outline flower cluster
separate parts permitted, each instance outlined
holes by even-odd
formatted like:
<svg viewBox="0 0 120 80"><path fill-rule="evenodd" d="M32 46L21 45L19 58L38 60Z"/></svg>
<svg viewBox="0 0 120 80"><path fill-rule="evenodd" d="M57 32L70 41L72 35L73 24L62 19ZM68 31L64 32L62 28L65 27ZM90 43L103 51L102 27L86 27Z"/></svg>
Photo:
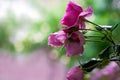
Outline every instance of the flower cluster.
<svg viewBox="0 0 120 80"><path fill-rule="evenodd" d="M117 45L114 40L113 40L111 36L112 36L112 32L118 25L111 27L110 28L106 27L99 26L99 25L88 20L85 18L91 16L93 14L93 10L91 6L89 6L85 9L83 11L83 8L79 5L71 1L67 4L67 6L66 11L60 22L61 25L64 26L62 29L57 32L50 34L49 38L48 39L48 45L52 46L57 48L61 46L64 46L66 50L66 56L70 57L71 56L78 56L83 55L84 51L84 46L86 42L85 37L83 34L84 32L84 30L96 31L102 34L103 37L102 38L101 36L99 41L104 39L108 41L111 45L110 45L103 50L98 56L100 57L97 59L94 58L83 64L80 64L79 67L74 67L71 69L69 71L66 76L67 78L67 80L84 80L84 76L83 72L89 72L93 70L95 68L99 66L103 66L106 60L108 64L111 61L117 61L117 60L116 56L114 56L114 58L111 57L112 53L114 55L119 55L120 56L120 45ZM106 76L113 79L113 75L115 74L116 69L120 69L118 65L114 62L111 62L109 65L102 70L100 72L101 76L105 74L105 76ZM85 21L86 22L88 22L94 25L95 25L95 30L90 29L86 29ZM97 80L99 79L95 77L98 76L100 76L96 74L94 78L93 76L91 79L92 80ZM98 37L100 36L92 36L94 37ZM118 58L120 59L120 57ZM104 73L105 72L107 73Z"/></svg>
<svg viewBox="0 0 120 80"><path fill-rule="evenodd" d="M67 6L65 15L63 17L60 23L60 24L64 26L65 27L61 30L60 30L57 32L50 34L49 38L48 39L48 45L50 45L54 47L59 47L63 45L65 47L66 51L66 56L75 56L82 55L84 50L85 39L82 32L82 29L85 29L85 23L84 19L87 17L91 16L93 12L93 11L91 6L87 7L84 11L82 7L75 3L71 1L70 1ZM76 67L72 68L68 73L67 76L67 80L83 80L83 74L82 70L78 67Z"/></svg>
<svg viewBox="0 0 120 80"><path fill-rule="evenodd" d="M92 15L93 11L91 7L90 6L84 10L83 11L82 7L75 3L71 1L70 1L67 6L66 12L61 21L60 24L66 26L63 29L50 35L48 39L48 45L50 45L54 47L59 47L63 45L66 49L66 56L76 56L80 54L82 55L84 50L83 45L84 47L85 41L85 39L81 30L81 29L85 29L85 21L83 19L86 17L88 17Z"/></svg>

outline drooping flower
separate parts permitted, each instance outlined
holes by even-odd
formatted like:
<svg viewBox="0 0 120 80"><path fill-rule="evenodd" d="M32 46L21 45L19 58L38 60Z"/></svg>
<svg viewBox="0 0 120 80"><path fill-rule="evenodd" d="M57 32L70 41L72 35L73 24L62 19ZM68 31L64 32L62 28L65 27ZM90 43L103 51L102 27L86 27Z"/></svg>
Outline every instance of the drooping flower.
<svg viewBox="0 0 120 80"><path fill-rule="evenodd" d="M73 31L66 29L67 30L63 30L53 33L52 35L51 33L48 39L48 45L50 45L54 47L59 47L63 45L64 45L64 46L66 49L66 56L76 56L80 54L82 55L84 50L83 45L84 47L85 41L85 39L83 35L80 31Z"/></svg>
<svg viewBox="0 0 120 80"><path fill-rule="evenodd" d="M66 28L68 29L64 29L59 31L52 34L51 33L48 39L48 45L50 45L54 47L59 47L63 45L65 47L66 51L66 56L69 56L67 57L71 56L75 56L82 55L84 50L84 47L83 47L85 43L85 39L82 33L83 32L80 32L78 28Z"/></svg>
<svg viewBox="0 0 120 80"><path fill-rule="evenodd" d="M58 47L62 46L65 42L67 38L67 34L63 31L60 31L56 32L52 34L51 33L48 39L48 45L50 45L54 47Z"/></svg>
<svg viewBox="0 0 120 80"><path fill-rule="evenodd" d="M70 43L69 43L65 46L66 50L66 56L76 56L80 54L82 54L84 49L83 50L83 46L81 46L79 42L72 42Z"/></svg>
<svg viewBox="0 0 120 80"><path fill-rule="evenodd" d="M75 3L71 1L70 1L67 6L66 12L62 19L60 23L63 25L65 25L67 27L76 27L77 24L77 27L80 26L78 27L84 29L85 28L85 24L83 20L82 19L86 17L88 17L92 15L93 11L91 6L88 7L83 11L82 7Z"/></svg>
<svg viewBox="0 0 120 80"><path fill-rule="evenodd" d="M84 76L83 71L78 67L75 67L71 68L68 72L66 76L67 78L67 80L83 80Z"/></svg>
<svg viewBox="0 0 120 80"><path fill-rule="evenodd" d="M80 54L82 55L84 50L83 45L84 47L85 41L84 37L82 33L78 31L74 32L70 35L70 36L67 43L65 44L66 52L66 56L76 56Z"/></svg>

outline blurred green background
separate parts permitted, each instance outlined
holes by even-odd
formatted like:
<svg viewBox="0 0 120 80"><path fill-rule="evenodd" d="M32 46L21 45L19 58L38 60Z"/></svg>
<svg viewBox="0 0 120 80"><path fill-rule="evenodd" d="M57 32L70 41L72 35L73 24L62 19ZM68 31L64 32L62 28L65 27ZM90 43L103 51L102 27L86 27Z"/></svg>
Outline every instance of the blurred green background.
<svg viewBox="0 0 120 80"><path fill-rule="evenodd" d="M65 57L65 51L63 47L62 47L58 49L53 48L47 45L47 41L49 34L57 31L62 28L61 27L59 24L60 21L65 12L66 6L69 0L20 0L2 0L0 2L0 50L4 50L7 51L13 55L20 54L28 54L32 51L37 50L35 49L46 48L51 49L52 51L56 53L58 59L65 59L66 63L70 66L74 65L74 57L69 58ZM120 1L118 0L72 0L79 4L85 8L90 5L93 7L94 13L92 17L88 18L89 20L94 22L100 25L110 25L112 26L119 22L120 22ZM97 57L97 54L109 44L106 42L87 42L85 46L85 51L83 57L81 57L82 60L86 60L91 58L93 57ZM115 31L115 35L114 37L118 40L120 40L120 37L118 37L119 32L119 28ZM87 24L88 27L92 27L94 25ZM93 35L98 35L95 33L90 33Z"/></svg>

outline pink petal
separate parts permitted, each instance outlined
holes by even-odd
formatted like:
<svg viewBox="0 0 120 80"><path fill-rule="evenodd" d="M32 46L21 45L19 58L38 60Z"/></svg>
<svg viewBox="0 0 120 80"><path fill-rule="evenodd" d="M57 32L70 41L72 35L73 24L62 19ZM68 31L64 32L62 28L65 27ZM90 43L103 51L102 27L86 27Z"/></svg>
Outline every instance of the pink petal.
<svg viewBox="0 0 120 80"><path fill-rule="evenodd" d="M82 71L79 67L73 67L75 68L71 68L67 74L67 76L66 74L67 80L83 80L84 76L83 72Z"/></svg>
<svg viewBox="0 0 120 80"><path fill-rule="evenodd" d="M74 40L78 41L79 40L81 46L85 44L85 39L83 35L80 31L75 31L77 32L73 32L71 36L72 40L73 40L76 41Z"/></svg>
<svg viewBox="0 0 120 80"><path fill-rule="evenodd" d="M89 6L82 12L81 12L79 16L82 17L88 17L92 15L93 14L93 10L91 6Z"/></svg>
<svg viewBox="0 0 120 80"><path fill-rule="evenodd" d="M73 27L73 25L75 25L78 18L79 18L79 14L83 11L82 8L82 7L75 3L71 1L70 1L67 6L66 12L61 21L61 24L66 26L69 27Z"/></svg>
<svg viewBox="0 0 120 80"><path fill-rule="evenodd" d="M71 42L65 45L66 51L66 56L76 56L80 54L83 54L83 50L84 50L83 46L81 46L79 42Z"/></svg>
<svg viewBox="0 0 120 80"><path fill-rule="evenodd" d="M100 79L104 80L102 79L106 80L107 77L107 80L115 80L117 79L114 79L118 77L115 75L119 74L120 67L119 66L116 62L112 61L107 65L107 66L100 70L95 72L93 76L92 76L90 80L102 80Z"/></svg>
<svg viewBox="0 0 120 80"><path fill-rule="evenodd" d="M54 47L58 47L62 46L65 42L67 38L66 32L65 34L64 31L58 31L58 32L51 34L50 35L48 39L48 45L50 45Z"/></svg>
<svg viewBox="0 0 120 80"><path fill-rule="evenodd" d="M79 28L81 29L85 29L86 27L85 26L85 22L81 20L80 21Z"/></svg>
<svg viewBox="0 0 120 80"><path fill-rule="evenodd" d="M80 44L83 45L85 44L85 39L82 33L80 32L79 34Z"/></svg>
<svg viewBox="0 0 120 80"><path fill-rule="evenodd" d="M101 69L102 74L112 78L114 77L116 72L120 69L117 63L113 61L111 62L102 70Z"/></svg>

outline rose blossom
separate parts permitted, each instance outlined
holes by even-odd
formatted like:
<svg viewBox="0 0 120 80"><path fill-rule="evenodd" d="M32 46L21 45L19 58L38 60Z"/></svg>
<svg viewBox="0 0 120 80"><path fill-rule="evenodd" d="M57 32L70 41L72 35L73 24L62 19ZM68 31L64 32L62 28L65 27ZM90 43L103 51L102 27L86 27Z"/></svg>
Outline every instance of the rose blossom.
<svg viewBox="0 0 120 80"><path fill-rule="evenodd" d="M72 68L68 71L68 72L66 76L67 80L83 80L84 76L83 71L78 67L74 67Z"/></svg>
<svg viewBox="0 0 120 80"><path fill-rule="evenodd" d="M67 43L65 44L66 52L66 56L75 56L81 54L83 54L84 49L83 46L85 44L85 40L83 34L81 32L77 31L75 32L73 32L70 36L70 38L69 38Z"/></svg>
<svg viewBox="0 0 120 80"><path fill-rule="evenodd" d="M54 47L59 47L63 45L65 46L66 50L66 56L75 56L81 54L83 54L84 48L83 47L85 43L85 40L83 34L79 31L75 31L71 33L63 31L60 31L56 32L52 34L51 33L48 39L48 45L50 45Z"/></svg>
<svg viewBox="0 0 120 80"><path fill-rule="evenodd" d="M100 70L100 69L96 72L94 72L94 74L91 78L90 80L116 80L117 76L116 76L120 69L120 68L117 63L112 61L112 62L109 63L104 69Z"/></svg>
<svg viewBox="0 0 120 80"><path fill-rule="evenodd" d="M60 23L63 25L67 26L68 27L78 27L84 29L85 28L85 24L83 20L82 19L86 17L88 17L92 15L93 11L91 6L88 7L83 11L82 7L75 3L71 1L70 1L67 6L66 12L62 19Z"/></svg>

